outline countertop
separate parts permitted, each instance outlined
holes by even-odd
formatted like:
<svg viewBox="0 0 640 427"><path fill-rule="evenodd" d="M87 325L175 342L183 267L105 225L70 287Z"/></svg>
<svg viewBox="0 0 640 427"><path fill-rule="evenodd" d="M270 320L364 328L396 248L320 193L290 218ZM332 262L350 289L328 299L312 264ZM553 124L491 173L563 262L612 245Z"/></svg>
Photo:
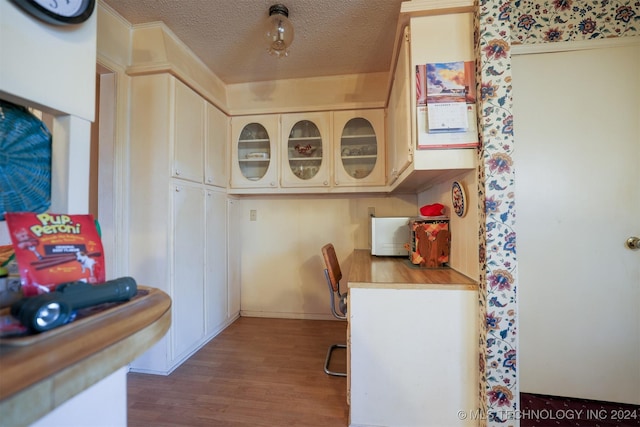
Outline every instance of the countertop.
<svg viewBox="0 0 640 427"><path fill-rule="evenodd" d="M410 263L407 257L391 257L371 255L369 250L356 249L353 253L350 270L348 276L348 288L355 288L413 289L440 289L463 290L478 290L477 282L466 276L450 268L443 268L431 269L421 268Z"/></svg>
<svg viewBox="0 0 640 427"><path fill-rule="evenodd" d="M167 294L157 289L138 286L139 290L147 291L144 296L116 306L102 312L36 336L31 340L0 343L0 410L4 423L20 425L30 424L72 397L131 362L149 348L168 331L171 321L170 307L172 302Z"/></svg>

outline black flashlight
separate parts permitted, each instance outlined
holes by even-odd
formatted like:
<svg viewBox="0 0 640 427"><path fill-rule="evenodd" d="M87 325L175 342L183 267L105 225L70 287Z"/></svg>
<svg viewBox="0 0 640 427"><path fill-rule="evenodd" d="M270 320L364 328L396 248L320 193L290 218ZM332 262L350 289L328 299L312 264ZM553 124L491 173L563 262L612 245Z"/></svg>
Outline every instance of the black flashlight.
<svg viewBox="0 0 640 427"><path fill-rule="evenodd" d="M74 312L79 309L110 302L120 302L127 301L137 294L137 285L134 279L130 277L117 278L98 285L93 285L80 281L61 284L52 292L32 297L24 298L11 305L11 314L32 332L44 332L62 325L70 321Z"/></svg>

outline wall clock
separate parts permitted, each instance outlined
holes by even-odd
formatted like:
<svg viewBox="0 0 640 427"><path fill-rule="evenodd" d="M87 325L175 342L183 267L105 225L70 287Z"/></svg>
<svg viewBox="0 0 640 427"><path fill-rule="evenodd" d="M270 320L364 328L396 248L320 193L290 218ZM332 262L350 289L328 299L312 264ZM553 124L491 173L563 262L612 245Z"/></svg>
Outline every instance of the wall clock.
<svg viewBox="0 0 640 427"><path fill-rule="evenodd" d="M78 24L87 20L91 15L95 7L95 0L11 0L18 6L28 13L49 24L60 25Z"/></svg>

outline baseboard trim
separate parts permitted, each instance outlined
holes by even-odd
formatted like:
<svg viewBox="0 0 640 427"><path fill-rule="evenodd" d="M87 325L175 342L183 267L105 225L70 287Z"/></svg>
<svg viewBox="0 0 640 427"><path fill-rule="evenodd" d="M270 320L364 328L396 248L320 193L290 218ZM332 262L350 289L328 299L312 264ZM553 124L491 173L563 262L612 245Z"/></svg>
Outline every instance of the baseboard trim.
<svg viewBox="0 0 640 427"><path fill-rule="evenodd" d="M274 318L292 319L311 320L339 320L329 314L317 313L302 313L280 312L253 311L249 310L241 310L240 315L242 317L251 317Z"/></svg>

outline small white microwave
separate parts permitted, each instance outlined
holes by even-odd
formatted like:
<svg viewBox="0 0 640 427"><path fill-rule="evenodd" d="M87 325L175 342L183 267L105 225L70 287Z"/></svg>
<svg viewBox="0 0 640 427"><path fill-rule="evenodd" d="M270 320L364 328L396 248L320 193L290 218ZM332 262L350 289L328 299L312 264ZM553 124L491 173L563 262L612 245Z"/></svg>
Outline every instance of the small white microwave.
<svg viewBox="0 0 640 427"><path fill-rule="evenodd" d="M411 235L409 225L410 217L371 217L371 254L378 256L408 256L408 251L406 247L410 242Z"/></svg>

